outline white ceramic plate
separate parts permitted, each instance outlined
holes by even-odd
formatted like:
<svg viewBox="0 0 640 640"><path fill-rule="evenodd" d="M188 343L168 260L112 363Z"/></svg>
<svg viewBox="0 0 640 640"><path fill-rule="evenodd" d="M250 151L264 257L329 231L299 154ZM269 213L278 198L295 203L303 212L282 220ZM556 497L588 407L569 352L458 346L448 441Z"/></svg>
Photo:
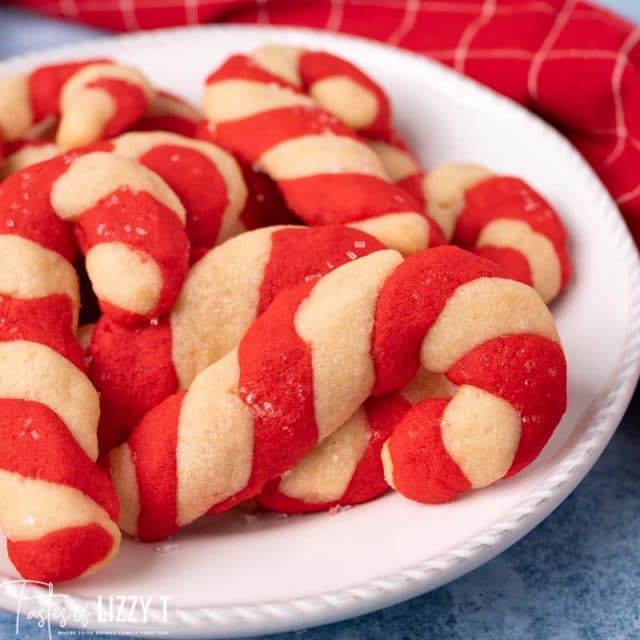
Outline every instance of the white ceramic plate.
<svg viewBox="0 0 640 640"><path fill-rule="evenodd" d="M618 424L637 382L640 345L640 270L634 246L612 201L587 165L561 136L516 105L430 61L367 41L305 30L231 27L211 27L151 33L104 40L11 60L0 66L0 73L27 69L44 62L90 56L110 56L139 67L158 85L199 103L204 76L230 54L272 41L326 49L353 60L382 83L392 98L397 124L428 168L447 160L478 161L497 171L516 174L528 180L554 203L570 230L576 278L554 309L569 362L569 409L560 426L538 461L517 477L447 505L426 507L393 495L332 516L325 514L288 518L257 518L234 514L203 520L161 545L143 545L127 540L113 565L96 576L56 588L63 611L84 611L89 628L153 630L181 636L225 637L273 632L331 622L387 606L439 586L491 559L532 529L569 494L596 461ZM115 620L108 597L117 594L152 598L148 620L123 623ZM23 612L35 605L27 596L46 606L48 597L41 589L6 584L0 591L0 607L16 610L23 593ZM14 578L16 574L3 549L0 553L0 582ZM162 596L169 596L166 620L162 605Z"/></svg>

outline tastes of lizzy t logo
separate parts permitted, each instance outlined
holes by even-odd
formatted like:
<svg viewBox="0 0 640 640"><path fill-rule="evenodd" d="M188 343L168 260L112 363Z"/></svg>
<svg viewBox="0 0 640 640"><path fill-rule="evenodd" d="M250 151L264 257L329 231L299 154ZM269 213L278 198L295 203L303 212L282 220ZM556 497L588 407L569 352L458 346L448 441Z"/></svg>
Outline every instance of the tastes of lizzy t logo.
<svg viewBox="0 0 640 640"><path fill-rule="evenodd" d="M27 580L17 580L0 583L0 590L8 592L16 602L16 637L21 638L21 627L25 619L33 621L49 640L62 636L86 635L76 630L92 628L97 637L103 634L113 635L137 633L132 627L137 629L152 621L156 624L166 624L168 620L168 607L170 596L113 595L99 596L93 601L78 602L67 595L55 593L52 583ZM162 632L151 633L145 630L145 637L167 635Z"/></svg>

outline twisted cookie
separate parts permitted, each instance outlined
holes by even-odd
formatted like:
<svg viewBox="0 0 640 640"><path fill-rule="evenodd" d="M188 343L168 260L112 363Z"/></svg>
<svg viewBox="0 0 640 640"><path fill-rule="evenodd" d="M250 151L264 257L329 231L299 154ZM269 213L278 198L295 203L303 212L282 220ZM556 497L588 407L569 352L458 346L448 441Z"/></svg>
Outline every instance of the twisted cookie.
<svg viewBox="0 0 640 640"><path fill-rule="evenodd" d="M71 331L72 318L77 312L74 273L54 250L41 249L39 256L20 250L20 243L13 243L18 254L10 254L11 274L3 275L0 299L0 434L4 445L0 449L0 528L6 537L9 556L22 577L45 582L67 580L94 572L111 561L119 547L118 502L107 476L96 466L99 396L86 375L82 352ZM37 268L45 266L51 269L48 273ZM19 264L24 270L22 277L17 270Z"/></svg>
<svg viewBox="0 0 640 640"><path fill-rule="evenodd" d="M106 475L96 466L99 395L87 377L82 351L74 338L79 308L78 279L71 263L75 248L70 227L55 214L38 187L42 181L63 173L74 159L68 156L61 162L15 174L0 186L0 252L3 257L3 268L0 274L0 434L3 445L0 449L0 527L6 537L9 556L18 570L25 578L47 582L71 579L93 572L109 562L117 551L120 539L117 499Z"/></svg>
<svg viewBox="0 0 640 640"><path fill-rule="evenodd" d="M200 255L216 244L238 233L241 229L240 217L247 203L248 191L239 165L229 153L210 143L164 132L127 133L110 142L112 152L136 160L161 177L177 195L186 210L186 232L190 242L192 254Z"/></svg>
<svg viewBox="0 0 640 640"><path fill-rule="evenodd" d="M131 430L144 414L177 390L188 388L196 374L219 359L234 347L255 318L266 309L279 292L301 282L313 280L344 263L383 248L375 239L357 230L339 226L314 228L291 227L264 229L241 235L210 252L190 272L174 309L165 321L134 327L122 327L105 317L98 322L91 343L91 378L101 392L102 406L99 439L101 451L107 451L127 439ZM373 499L389 488L383 477L380 449L395 425L410 406L443 387L423 374L404 392L370 400L339 429L313 451L288 475L281 488L269 486L259 502L272 509L294 512L323 510L338 504L353 504Z"/></svg>
<svg viewBox="0 0 640 640"><path fill-rule="evenodd" d="M39 68L29 74L0 77L0 137L9 142L23 138L33 126L47 119L61 117L55 142L63 149L81 147L100 139L114 136L127 129L146 113L155 91L138 71L128 67L100 60L88 60L80 62L58 64Z"/></svg>
<svg viewBox="0 0 640 640"><path fill-rule="evenodd" d="M448 164L424 175L418 180L410 178L399 183L422 202L432 218L436 220L450 241L498 263L513 277L534 287L546 302L551 302L566 286L572 273L568 252L566 231L556 212L538 193L522 180L516 177L495 175L479 165Z"/></svg>
<svg viewBox="0 0 640 640"><path fill-rule="evenodd" d="M0 238L4 245L2 255L32 255L30 270L45 269L40 248L57 251L70 263L76 254L76 240L86 258L86 268L103 312L119 322L131 323L160 316L172 307L186 274L188 259L188 243L184 229L184 209L176 196L158 176L131 160L100 151L68 153L15 173L0 185L0 227L5 235Z"/></svg>
<svg viewBox="0 0 640 640"><path fill-rule="evenodd" d="M122 505L120 525L127 532L148 540L165 537L208 511L220 511L259 493L266 483L291 468L318 443L344 424L369 396L399 390L412 379L420 363L428 372L442 372L459 387L451 400L427 400L408 411L403 422L433 406L445 414L442 431L427 420L424 430L435 449L422 450L423 459L408 456L417 491L407 490L403 472L410 466L397 452L412 449L392 438L387 450L387 471L398 490L423 500L450 498L469 488L484 486L520 469L540 452L564 411L566 390L565 362L551 315L533 288L502 277L498 266L454 247L441 247L403 260L396 251L379 251L341 267L320 279L284 291L252 325L234 350L196 376L188 390L172 396L148 413L133 432L128 442L112 451L106 462Z"/></svg>
<svg viewBox="0 0 640 640"><path fill-rule="evenodd" d="M409 254L442 241L441 233L436 224L423 214L414 200L404 191L391 183L380 161L372 150L345 125L319 107L293 84L272 73L247 56L233 56L208 78L204 101L205 113L211 124L215 126L213 133L221 145L230 149L248 163L256 166L276 181L290 209L308 224L346 223L368 232L388 246Z"/></svg>

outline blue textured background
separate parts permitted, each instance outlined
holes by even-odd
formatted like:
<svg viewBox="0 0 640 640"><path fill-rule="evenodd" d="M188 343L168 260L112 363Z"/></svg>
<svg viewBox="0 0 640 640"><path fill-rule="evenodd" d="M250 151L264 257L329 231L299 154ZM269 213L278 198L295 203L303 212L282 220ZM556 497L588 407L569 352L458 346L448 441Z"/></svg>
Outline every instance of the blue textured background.
<svg viewBox="0 0 640 640"><path fill-rule="evenodd" d="M549 518L516 545L486 565L438 590L385 610L332 626L273 636L274 640L413 640L425 638L433 640L486 640L527 638L533 640L640 640L640 397L638 393L607 450L581 485ZM16 9L0 8L0 57L94 37L101 32L32 16ZM640 0L607 0L601 1L640 23ZM15 616L0 611L0 640L15 638ZM22 621L20 640L43 640L48 636L33 622Z"/></svg>

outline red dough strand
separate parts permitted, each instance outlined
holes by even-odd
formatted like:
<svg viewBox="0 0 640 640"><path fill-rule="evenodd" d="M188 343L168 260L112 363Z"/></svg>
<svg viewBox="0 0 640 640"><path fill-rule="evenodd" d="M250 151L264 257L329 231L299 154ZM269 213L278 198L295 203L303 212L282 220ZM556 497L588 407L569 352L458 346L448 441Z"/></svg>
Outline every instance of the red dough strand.
<svg viewBox="0 0 640 640"><path fill-rule="evenodd" d="M217 507L222 511L256 495L267 481L293 465L317 443L318 431L314 416L313 391L310 348L298 336L294 327L294 316L299 305L308 295L314 285L309 283L282 294L270 308L270 312L263 322L255 324L248 330L238 348L238 360L241 374L239 382L240 396L250 409L254 425L254 439L252 473L245 489Z"/></svg>
<svg viewBox="0 0 640 640"><path fill-rule="evenodd" d="M105 558L113 553L113 538L103 528L93 524L83 526L60 529L35 540L16 542L7 540L7 548L9 557L23 576L46 583L72 580L88 572Z"/></svg>
<svg viewBox="0 0 640 640"><path fill-rule="evenodd" d="M157 540L167 538L178 529L176 500L177 490L177 477L175 452L177 444L177 425L184 393L180 393L169 398L150 411L140 424L146 423L154 426L154 438L148 438L144 433L144 426L131 436L129 444L133 458L140 463L136 465L136 480L140 495L140 524L139 537L144 540Z"/></svg>
<svg viewBox="0 0 640 640"><path fill-rule="evenodd" d="M81 491L105 509L113 520L117 520L119 508L117 500L105 473L99 469L83 451L59 417L46 405L32 401L7 399L3 398L0 402L0 432L4 446L0 451L0 468L6 471L18 473L23 477L36 479L67 486Z"/></svg>
<svg viewBox="0 0 640 640"><path fill-rule="evenodd" d="M123 326L104 316L99 321L94 331L91 344L89 372L92 380L101 393L101 416L98 434L100 451L107 451L128 439L132 425L136 423L150 410L178 389L178 383L171 353L171 329L167 319L160 320L157 324L128 327Z"/></svg>
<svg viewBox="0 0 640 640"><path fill-rule="evenodd" d="M279 185L290 207L295 211L305 207L305 222L312 225L326 224L327 220L343 224L384 215L392 205L406 211L417 207L417 203L403 189L381 182L377 177L358 174L345 173L338 175L321 174L307 177L280 181ZM327 188L327 181L331 182L331 188ZM440 233L435 225L436 233Z"/></svg>
<svg viewBox="0 0 640 640"><path fill-rule="evenodd" d="M62 354L80 369L84 368L84 357L81 349L73 335L68 329L74 325L74 301L64 294L53 294L45 297L23 300L0 295L0 317L3 321L0 325L0 343L15 340L23 340L42 344Z"/></svg>
<svg viewBox="0 0 640 640"><path fill-rule="evenodd" d="M16 235L26 238L44 247L59 253L69 261L73 260L77 250L71 228L55 214L49 203L51 185L64 173L69 163L79 155L73 152L47 162L28 168L4 181L0 187L0 229L2 233Z"/></svg>
<svg viewBox="0 0 640 640"><path fill-rule="evenodd" d="M393 481L395 489L407 497L420 502L439 503L451 501L461 493L471 489L470 483L445 449L441 435L442 414L447 404L447 400L429 400L409 412L398 424L389 443L389 455L393 459L394 471ZM400 474L397 469L407 470Z"/></svg>
<svg viewBox="0 0 640 640"><path fill-rule="evenodd" d="M223 212L228 205L228 197L223 177L212 163L197 151L167 145L154 148L140 157L140 162L164 178L178 196L185 207L191 214L187 219L186 230L193 247L214 247L220 229L221 217L208 215L210 211ZM189 173L178 171L174 166L178 163L189 166Z"/></svg>
<svg viewBox="0 0 640 640"><path fill-rule="evenodd" d="M271 110L253 115L242 119L216 124L211 133L216 141L236 154L250 165L259 163L261 156L270 149L288 138L295 138L309 135L334 134L357 141L355 134L333 116L318 110L314 111L305 105ZM216 82L220 79L215 74Z"/></svg>

